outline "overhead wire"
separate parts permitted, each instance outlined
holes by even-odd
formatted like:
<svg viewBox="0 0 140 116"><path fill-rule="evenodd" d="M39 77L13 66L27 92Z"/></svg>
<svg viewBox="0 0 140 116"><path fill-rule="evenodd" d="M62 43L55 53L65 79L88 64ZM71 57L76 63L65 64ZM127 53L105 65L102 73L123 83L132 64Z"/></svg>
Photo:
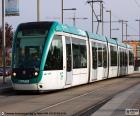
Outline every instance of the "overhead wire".
<svg viewBox="0 0 140 116"><path fill-rule="evenodd" d="M118 19L118 21L122 18L118 17L113 11L112 15L113 17ZM128 23L128 28L129 28L134 31L137 31L134 27L129 24ZM135 0L134 0L139 7L140 7L140 4ZM105 7L104 8L107 10ZM129 20L128 22L130 22ZM105 2L104 1L104 3L105 3Z"/></svg>
<svg viewBox="0 0 140 116"><path fill-rule="evenodd" d="M123 19L117 15L113 12L112 15L112 17L116 18L117 20L118 18L118 23L120 19ZM134 31L137 31L137 29L135 29L132 25L128 24L128 28ZM135 4L137 4L137 5L140 9L140 5L137 0L134 0ZM106 10L109 10L107 9L109 7L107 5L107 7L106 9L105 5L104 8ZM103 0L104 4L107 4L104 2ZM129 20L128 22L130 22ZM89 0L87 0L87 1L88 1Z"/></svg>

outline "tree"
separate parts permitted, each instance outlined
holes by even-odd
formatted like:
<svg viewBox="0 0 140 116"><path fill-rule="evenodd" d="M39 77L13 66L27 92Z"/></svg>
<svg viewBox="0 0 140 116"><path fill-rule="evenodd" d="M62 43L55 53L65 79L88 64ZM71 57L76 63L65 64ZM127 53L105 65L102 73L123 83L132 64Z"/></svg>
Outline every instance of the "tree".
<svg viewBox="0 0 140 116"><path fill-rule="evenodd" d="M11 62L11 56L9 50L11 49L12 45L13 33L12 28L13 30L12 26L7 23L5 25L5 31L6 45L6 65L9 66L10 66ZM2 41L2 27L0 27L0 66L2 66L2 44L3 46Z"/></svg>
<svg viewBox="0 0 140 116"><path fill-rule="evenodd" d="M13 33L12 28L13 30L12 25L10 25L7 23L5 24L5 28L6 34L5 32L6 36L6 48L11 48L12 46ZM0 48L2 48L2 27L0 27Z"/></svg>

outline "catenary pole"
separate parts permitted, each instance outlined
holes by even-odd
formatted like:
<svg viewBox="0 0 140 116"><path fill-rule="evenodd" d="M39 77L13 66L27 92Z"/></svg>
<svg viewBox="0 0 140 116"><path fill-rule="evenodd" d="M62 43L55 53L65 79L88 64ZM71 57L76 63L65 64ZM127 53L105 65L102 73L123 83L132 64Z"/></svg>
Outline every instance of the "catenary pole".
<svg viewBox="0 0 140 116"><path fill-rule="evenodd" d="M111 14L111 10L107 10L106 12L109 12L110 16L110 38L112 38L112 21Z"/></svg>
<svg viewBox="0 0 140 116"><path fill-rule="evenodd" d="M61 2L61 13L62 17L61 15L62 24L63 24L63 20L64 18L63 13L63 9L64 5L63 0Z"/></svg>
<svg viewBox="0 0 140 116"><path fill-rule="evenodd" d="M37 0L37 21L40 21L40 2L41 1Z"/></svg>

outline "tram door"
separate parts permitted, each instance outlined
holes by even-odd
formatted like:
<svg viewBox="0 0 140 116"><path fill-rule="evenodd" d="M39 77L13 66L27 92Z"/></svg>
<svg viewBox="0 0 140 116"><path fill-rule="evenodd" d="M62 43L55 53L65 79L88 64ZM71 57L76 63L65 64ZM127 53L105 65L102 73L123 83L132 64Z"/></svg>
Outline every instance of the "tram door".
<svg viewBox="0 0 140 116"><path fill-rule="evenodd" d="M73 78L72 75L72 51L71 38L69 37L65 37L66 39L66 85L71 85L72 83Z"/></svg>
<svg viewBox="0 0 140 116"><path fill-rule="evenodd" d="M97 68L98 55L97 52L98 48L97 44L95 42L93 43L92 44L92 81L97 80L97 70L98 66Z"/></svg>

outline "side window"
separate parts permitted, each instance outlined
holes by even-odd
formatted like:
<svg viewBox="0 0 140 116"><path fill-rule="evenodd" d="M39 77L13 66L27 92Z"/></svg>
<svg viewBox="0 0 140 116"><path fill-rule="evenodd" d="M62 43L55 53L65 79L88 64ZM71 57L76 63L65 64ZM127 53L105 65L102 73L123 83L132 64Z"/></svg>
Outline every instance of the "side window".
<svg viewBox="0 0 140 116"><path fill-rule="evenodd" d="M111 60L111 66L117 66L117 50L116 46L110 46L110 52L111 56L110 54Z"/></svg>
<svg viewBox="0 0 140 116"><path fill-rule="evenodd" d="M67 66L67 71L71 71L72 69L72 57L71 48L71 44L70 37L65 37L66 39L66 52Z"/></svg>
<svg viewBox="0 0 140 116"><path fill-rule="evenodd" d="M134 55L132 51L129 51L129 65L134 65Z"/></svg>
<svg viewBox="0 0 140 116"><path fill-rule="evenodd" d="M123 66L123 51L120 47L120 66Z"/></svg>
<svg viewBox="0 0 140 116"><path fill-rule="evenodd" d="M124 63L126 67L128 63L127 50L123 51L126 53L124 53L125 55L124 59L125 57L124 62L126 63Z"/></svg>
<svg viewBox="0 0 140 116"><path fill-rule="evenodd" d="M87 66L87 54L86 41L85 40L75 39L77 38L72 38L72 42L73 56L73 66L74 70L76 68L86 68Z"/></svg>
<svg viewBox="0 0 140 116"><path fill-rule="evenodd" d="M81 66L81 62L80 64L81 59L80 54L80 47L78 39L72 39L72 43L73 55L73 68L80 68Z"/></svg>
<svg viewBox="0 0 140 116"><path fill-rule="evenodd" d="M103 67L106 68L107 66L107 46L105 45L103 45Z"/></svg>
<svg viewBox="0 0 140 116"><path fill-rule="evenodd" d="M87 68L87 52L86 41L85 40L81 40L80 43L80 47L81 61L81 68Z"/></svg>
<svg viewBox="0 0 140 116"><path fill-rule="evenodd" d="M125 59L126 61L125 56L125 50L123 48L123 66L125 66Z"/></svg>
<svg viewBox="0 0 140 116"><path fill-rule="evenodd" d="M103 53L102 50L103 52L102 44L98 44L98 67L102 67L103 65Z"/></svg>
<svg viewBox="0 0 140 116"><path fill-rule="evenodd" d="M134 54L131 50L132 55L131 62L132 65L134 65Z"/></svg>
<svg viewBox="0 0 140 116"><path fill-rule="evenodd" d="M94 43L96 42L92 43L92 65L93 69L97 69L97 50L98 48L96 43Z"/></svg>
<svg viewBox="0 0 140 116"><path fill-rule="evenodd" d="M62 36L55 35L51 43L47 57L47 58L45 66L45 70L62 70L63 68L63 51L62 40Z"/></svg>

